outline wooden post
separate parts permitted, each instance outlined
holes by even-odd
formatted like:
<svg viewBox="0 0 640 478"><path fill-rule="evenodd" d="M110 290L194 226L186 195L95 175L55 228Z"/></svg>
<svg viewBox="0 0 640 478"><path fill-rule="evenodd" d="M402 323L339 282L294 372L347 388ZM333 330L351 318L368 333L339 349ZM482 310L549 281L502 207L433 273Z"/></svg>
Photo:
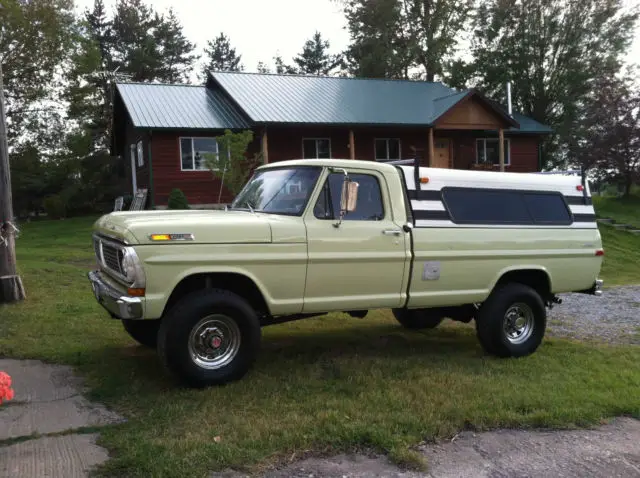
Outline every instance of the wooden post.
<svg viewBox="0 0 640 478"><path fill-rule="evenodd" d="M430 127L429 131L428 142L428 159L427 166L429 167L433 167L433 162L435 157L434 146L434 129Z"/></svg>
<svg viewBox="0 0 640 478"><path fill-rule="evenodd" d="M503 128L499 128L499 159L500 171L503 172L505 171L505 161L504 140L504 132Z"/></svg>
<svg viewBox="0 0 640 478"><path fill-rule="evenodd" d="M269 163L268 154L268 139L266 127L263 131L262 138L262 151L264 164L268 164Z"/></svg>
<svg viewBox="0 0 640 478"><path fill-rule="evenodd" d="M349 130L349 141L350 155L350 159L354 160L355 158L355 141L354 134L353 130Z"/></svg>
<svg viewBox="0 0 640 478"><path fill-rule="evenodd" d="M21 280L16 270L15 237L16 228L13 222L13 214L10 171L8 153L8 145L5 114L2 66L0 61L0 304L17 302L25 299L25 291Z"/></svg>

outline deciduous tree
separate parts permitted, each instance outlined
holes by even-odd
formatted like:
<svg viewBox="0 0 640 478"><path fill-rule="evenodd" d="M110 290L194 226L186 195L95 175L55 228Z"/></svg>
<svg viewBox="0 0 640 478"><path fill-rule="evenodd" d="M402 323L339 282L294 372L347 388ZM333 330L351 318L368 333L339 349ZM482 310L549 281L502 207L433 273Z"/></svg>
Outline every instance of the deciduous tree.
<svg viewBox="0 0 640 478"><path fill-rule="evenodd" d="M432 81L443 76L449 70L449 65L455 56L461 34L464 30L473 6L473 0L340 0L343 6L351 36L351 43L347 52L351 72L357 76L400 78L417 78Z"/></svg>
<svg viewBox="0 0 640 478"><path fill-rule="evenodd" d="M565 161L567 146L579 116L579 111L587 97L596 87L598 78L615 75L620 69L624 55L631 42L638 17L638 10L627 10L621 0L492 0L481 3L475 16L471 51L473 58L471 65L460 65L468 69L467 86L477 86L495 99L505 101L505 83L511 80L514 109L554 127L557 133L545 148L547 165Z"/></svg>

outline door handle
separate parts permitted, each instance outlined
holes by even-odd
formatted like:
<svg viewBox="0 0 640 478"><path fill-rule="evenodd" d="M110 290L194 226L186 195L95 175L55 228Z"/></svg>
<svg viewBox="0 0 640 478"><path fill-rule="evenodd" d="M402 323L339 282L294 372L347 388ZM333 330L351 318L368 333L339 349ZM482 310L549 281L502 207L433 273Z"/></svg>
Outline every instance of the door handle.
<svg viewBox="0 0 640 478"><path fill-rule="evenodd" d="M381 232L385 235L400 236L402 233L403 232L399 229L386 229Z"/></svg>

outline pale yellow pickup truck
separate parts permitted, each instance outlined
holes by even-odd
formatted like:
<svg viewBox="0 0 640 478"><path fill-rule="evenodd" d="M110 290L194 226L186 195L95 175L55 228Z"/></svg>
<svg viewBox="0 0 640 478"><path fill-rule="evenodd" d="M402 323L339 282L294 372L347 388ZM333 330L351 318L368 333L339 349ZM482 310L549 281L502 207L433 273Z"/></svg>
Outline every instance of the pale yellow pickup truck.
<svg viewBox="0 0 640 478"><path fill-rule="evenodd" d="M525 356L537 350L546 330L546 309L560 302L558 293L573 292L601 295L603 283L598 278L604 253L588 186L581 176L451 170L356 160L318 159L280 162L259 167L232 204L224 210L162 210L110 213L96 221L93 237L98 269L88 274L97 301L140 343L155 348L168 369L187 385L197 387L220 384L243 377L257 357L263 326L339 311L361 319L372 309L390 309L400 324L409 329L434 328L445 318L465 322L475 321L478 340L487 353L503 357Z"/></svg>

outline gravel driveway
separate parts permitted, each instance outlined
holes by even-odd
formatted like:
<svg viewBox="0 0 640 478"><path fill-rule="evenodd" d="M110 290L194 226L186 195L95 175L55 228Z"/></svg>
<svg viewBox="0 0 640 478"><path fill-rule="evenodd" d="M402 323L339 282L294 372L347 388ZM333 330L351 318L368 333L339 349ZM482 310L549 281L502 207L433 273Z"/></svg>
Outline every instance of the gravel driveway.
<svg viewBox="0 0 640 478"><path fill-rule="evenodd" d="M605 289L602 296L598 297L581 294L561 294L563 303L554 307L548 314L548 336L567 337L582 340L591 340L612 343L628 343L640 345L640 286L622 286Z"/></svg>

